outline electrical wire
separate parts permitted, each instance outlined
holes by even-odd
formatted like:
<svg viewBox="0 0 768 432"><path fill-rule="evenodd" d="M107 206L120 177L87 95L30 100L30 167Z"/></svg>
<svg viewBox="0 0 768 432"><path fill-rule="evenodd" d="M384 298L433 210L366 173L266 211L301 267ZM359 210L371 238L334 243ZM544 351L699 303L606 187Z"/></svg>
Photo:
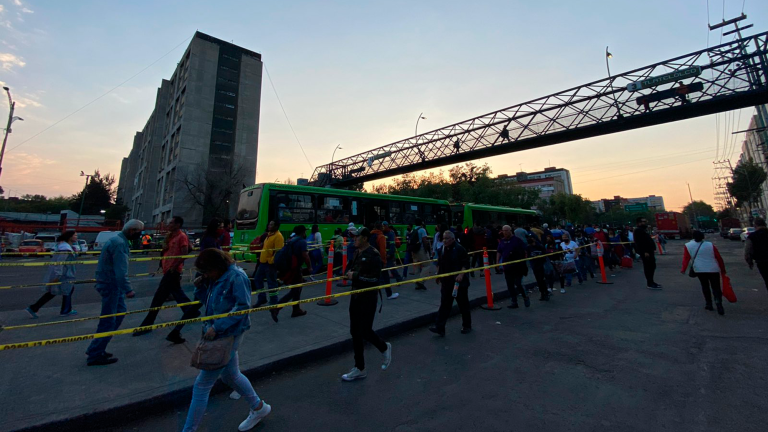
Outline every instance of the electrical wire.
<svg viewBox="0 0 768 432"><path fill-rule="evenodd" d="M278 101L282 111L295 138L309 166L311 170L314 170L314 167L311 163L305 152L303 147L289 119L281 101L278 94L275 86L272 80L267 68L266 63L264 63L264 68L272 88Z"/></svg>
<svg viewBox="0 0 768 432"><path fill-rule="evenodd" d="M700 159L689 161L679 163L670 165L662 166L657 167L644 170L636 171L628 173L620 174L612 176L603 177L596 179L584 181L580 181L579 184L592 182L597 181L601 181L607 179L625 176L637 174L659 169L662 169L677 166L698 162L711 160L708 158L703 158L705 159Z"/></svg>
<svg viewBox="0 0 768 432"><path fill-rule="evenodd" d="M9 152L28 142L47 131L99 100L106 96L133 79L170 54L180 46L186 43L192 37L187 37L172 49L144 68L124 81L71 113L59 120L40 131L31 137L25 140L8 150Z"/></svg>

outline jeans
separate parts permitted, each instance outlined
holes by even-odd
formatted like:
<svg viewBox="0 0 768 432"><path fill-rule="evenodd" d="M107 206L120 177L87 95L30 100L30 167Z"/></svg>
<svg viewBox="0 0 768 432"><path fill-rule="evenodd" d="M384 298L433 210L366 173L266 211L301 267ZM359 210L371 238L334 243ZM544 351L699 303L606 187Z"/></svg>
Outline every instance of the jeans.
<svg viewBox="0 0 768 432"><path fill-rule="evenodd" d="M393 270L388 270L390 278L394 278L397 282L402 282L404 278L405 277L401 276L397 269L391 269ZM394 257L388 257L387 260L385 268L390 268L395 266L396 264Z"/></svg>
<svg viewBox="0 0 768 432"><path fill-rule="evenodd" d="M654 253L649 253L647 258L645 254L641 254L642 260L644 273L647 281L647 286L655 286L654 277L656 266L655 257Z"/></svg>
<svg viewBox="0 0 768 432"><path fill-rule="evenodd" d="M527 293L522 283L523 275L518 273L513 270L509 268L504 268L504 275L508 290L511 296L512 304L517 304L517 294L520 293L524 299L528 299Z"/></svg>
<svg viewBox="0 0 768 432"><path fill-rule="evenodd" d="M375 332L372 328L377 306L379 293L376 291L370 291L351 296L349 308L350 324L350 332L353 342L355 366L361 371L365 370L364 347L364 343L366 340L376 347L382 353L387 350L386 344Z"/></svg>
<svg viewBox="0 0 768 432"><path fill-rule="evenodd" d="M435 326L439 329L444 331L446 323L452 309L454 300L453 293L455 278L451 277L446 281L441 280L441 302L438 311ZM455 300L458 305L462 318L462 328L471 328L471 319L470 306L468 296L468 286L466 287L459 287Z"/></svg>
<svg viewBox="0 0 768 432"><path fill-rule="evenodd" d="M192 398L183 432L192 432L197 430L204 416L206 410L210 392L216 381L220 375L223 382L236 391L246 399L252 410L257 408L261 401L250 382L239 370L239 358L237 350L243 335L235 337L231 359L227 365L223 368L215 370L200 370L199 374L194 384Z"/></svg>
<svg viewBox="0 0 768 432"><path fill-rule="evenodd" d="M97 290L102 297L102 306L100 315L107 315L126 312L127 308L125 302L124 293L120 292L114 287L105 287L99 288L97 284ZM89 346L86 352L88 356L88 361L94 360L104 355L106 348L112 337L94 339ZM117 330L120 326L124 318L124 314L119 316L103 318L100 319L97 328L96 333L107 332Z"/></svg>
<svg viewBox="0 0 768 432"><path fill-rule="evenodd" d="M577 268L582 280L587 281L587 273L589 273L593 279L594 275L593 262L591 257L585 256L579 256L576 260L577 264Z"/></svg>
<svg viewBox="0 0 768 432"><path fill-rule="evenodd" d="M722 292L720 286L720 273L696 273L702 287L702 292L704 296L706 305L712 306L712 298L711 294L714 294L714 299L716 304L722 304Z"/></svg>
<svg viewBox="0 0 768 432"><path fill-rule="evenodd" d="M268 289L273 289L278 287L277 276L277 272L273 264L265 263L260 263L254 274L254 287L256 291L264 290L264 280L266 277ZM278 294L276 290L268 293L269 297L269 301L272 305L277 304L278 298ZM259 305L267 303L267 293L262 292L258 294L257 303Z"/></svg>
<svg viewBox="0 0 768 432"><path fill-rule="evenodd" d="M34 312L38 312L41 307L51 300L56 297L56 295L46 292L39 298L37 302L28 307ZM60 314L63 315L69 314L72 310L72 294L68 295L62 295L62 302L60 310Z"/></svg>
<svg viewBox="0 0 768 432"><path fill-rule="evenodd" d="M403 269L402 275L403 279L407 279L409 266L408 268L407 264L413 263L412 257L412 253L408 251L405 254L404 260L402 264L405 266Z"/></svg>
<svg viewBox="0 0 768 432"><path fill-rule="evenodd" d="M173 297L177 304L186 303L191 301L181 288L181 274L171 270L164 274L149 307L154 308L161 307L170 293ZM199 304L181 307L183 314L181 319L189 319L203 306ZM154 310L149 312L140 325L142 327L153 325L160 310ZM184 325L177 325L173 331L177 333L181 331Z"/></svg>
<svg viewBox="0 0 768 432"><path fill-rule="evenodd" d="M399 273L396 269L394 270L382 270L381 276L379 282L382 285L386 285L391 283L391 278L395 278L396 282L401 282L403 279ZM394 258L388 258L388 259L384 267L387 268L394 266ZM393 292L391 287L386 287L385 290L387 297L392 296Z"/></svg>

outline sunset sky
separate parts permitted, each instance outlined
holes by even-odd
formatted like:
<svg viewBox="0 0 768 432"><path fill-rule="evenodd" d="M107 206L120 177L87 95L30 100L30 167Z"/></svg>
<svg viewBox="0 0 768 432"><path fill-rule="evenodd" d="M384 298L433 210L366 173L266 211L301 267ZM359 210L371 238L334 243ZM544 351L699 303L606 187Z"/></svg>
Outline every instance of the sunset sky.
<svg viewBox="0 0 768 432"><path fill-rule="evenodd" d="M708 33L707 24L737 16L744 9L753 34L768 30L768 6L758 0L709 0L709 20L706 0L588 1L397 1L379 2L333 1L316 2L190 1L65 1L0 0L0 82L10 87L23 121L13 124L0 179L8 197L26 194L69 195L82 188L81 170L119 174L121 159L129 153L134 133L146 124L161 79L169 78L196 29L260 53L309 161L304 159L265 73L262 90L257 183L311 176L314 167L329 162L335 145L342 144L336 159L412 136L418 115L424 112L418 131L423 132L605 77L605 47L610 45L612 73L617 73L718 44L721 32ZM662 195L669 210L678 210L689 201L686 182L690 183L694 198L713 202L712 161L717 157L739 158L742 137L732 138L731 131L745 129L755 109L749 109L485 159L495 174L535 171L551 165L571 169L574 191L590 199ZM7 102L0 99L0 116L7 117Z"/></svg>

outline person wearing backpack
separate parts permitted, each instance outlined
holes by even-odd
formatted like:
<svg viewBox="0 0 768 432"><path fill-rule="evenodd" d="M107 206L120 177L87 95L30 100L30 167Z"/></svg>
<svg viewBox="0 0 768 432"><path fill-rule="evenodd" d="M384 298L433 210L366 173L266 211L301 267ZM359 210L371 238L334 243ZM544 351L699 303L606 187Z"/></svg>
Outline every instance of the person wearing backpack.
<svg viewBox="0 0 768 432"><path fill-rule="evenodd" d="M414 269L418 278L422 278L427 276L429 272L429 266L427 262L430 259L428 251L430 250L429 244L429 239L425 228L421 219L415 219L415 226L410 235L408 241L408 246L414 261ZM416 282L415 290L427 290L426 285L421 282Z"/></svg>
<svg viewBox="0 0 768 432"><path fill-rule="evenodd" d="M287 285L299 284L303 282L303 277L302 266L306 265L307 271L311 271L312 266L308 251L306 239L306 227L303 225L297 225L293 231L293 236L289 242L276 254L274 262L278 272L283 273L282 280ZM279 304L300 300L302 289L301 287L293 288L278 301ZM303 316L308 313L297 304L293 306L293 311L290 318ZM278 314L282 308L270 309L270 312L273 320L278 323Z"/></svg>
<svg viewBox="0 0 768 432"><path fill-rule="evenodd" d="M392 349L391 344L382 340L372 328L380 291L375 289L351 295L349 308L350 328L353 344L355 366L347 373L342 375L342 380L349 381L366 378L367 374L365 369L364 344L366 340L377 348L382 355L382 370L386 370L391 362ZM357 251L345 276L352 282L352 289L357 290L376 287L379 283L382 271L382 262L380 252L368 242L372 234L366 227L358 232L354 231Z"/></svg>

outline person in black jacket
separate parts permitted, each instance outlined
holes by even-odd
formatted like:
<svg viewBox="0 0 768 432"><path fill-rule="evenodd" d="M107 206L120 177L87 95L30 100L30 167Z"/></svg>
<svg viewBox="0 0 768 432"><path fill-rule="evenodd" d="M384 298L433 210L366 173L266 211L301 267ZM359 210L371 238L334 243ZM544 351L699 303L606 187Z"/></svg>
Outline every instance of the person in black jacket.
<svg viewBox="0 0 768 432"><path fill-rule="evenodd" d="M468 297L469 279L465 273L457 275L437 278L436 283L441 286L441 303L438 310L436 322L429 330L441 336L445 336L445 325L450 313L455 298L462 316L462 325L461 334L468 334L471 330L471 321L470 306ZM454 272L470 268L470 262L466 249L456 242L455 235L450 231L445 231L443 235L443 247L438 250L438 275ZM458 286L455 297L453 293L457 282Z"/></svg>
<svg viewBox="0 0 768 432"><path fill-rule="evenodd" d="M364 354L364 341L367 340L377 348L382 354L383 360L381 368L385 370L390 366L392 348L390 343L383 341L372 329L380 290L370 290L360 293L351 295L349 308L350 322L350 332L353 342L355 366L347 373L341 376L344 381L352 381L366 377ZM356 290L375 287L379 285L382 267L380 252L369 244L370 232L366 227L358 232L351 229L349 233L355 237L356 252L345 277L352 281L352 289Z"/></svg>
<svg viewBox="0 0 768 432"><path fill-rule="evenodd" d="M536 258L547 253L544 247L536 238L535 235L531 234L527 236L527 244L528 242L527 253L528 257L535 258L530 261L530 265L536 280L541 296L539 300L542 301L550 301L547 283L545 269L546 257L540 258Z"/></svg>
<svg viewBox="0 0 768 432"><path fill-rule="evenodd" d="M644 272L647 282L647 289L659 290L663 287L654 281L654 275L656 267L655 254L656 246L654 241L647 231L648 224L647 219L640 216L637 220L637 226L634 232L634 241L635 251L641 256Z"/></svg>

